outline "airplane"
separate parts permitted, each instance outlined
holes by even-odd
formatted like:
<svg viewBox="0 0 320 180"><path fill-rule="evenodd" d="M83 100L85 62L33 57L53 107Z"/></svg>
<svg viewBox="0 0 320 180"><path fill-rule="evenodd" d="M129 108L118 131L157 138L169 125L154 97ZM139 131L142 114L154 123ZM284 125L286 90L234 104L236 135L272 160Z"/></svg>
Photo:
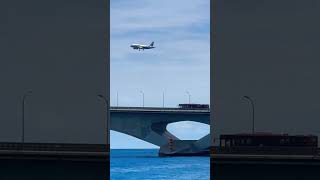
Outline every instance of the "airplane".
<svg viewBox="0 0 320 180"><path fill-rule="evenodd" d="M154 42L153 42L149 45L135 44L133 44L129 47L132 47L134 49L138 49L140 52L141 48L142 50L147 49L151 49L156 47L152 46L154 45Z"/></svg>

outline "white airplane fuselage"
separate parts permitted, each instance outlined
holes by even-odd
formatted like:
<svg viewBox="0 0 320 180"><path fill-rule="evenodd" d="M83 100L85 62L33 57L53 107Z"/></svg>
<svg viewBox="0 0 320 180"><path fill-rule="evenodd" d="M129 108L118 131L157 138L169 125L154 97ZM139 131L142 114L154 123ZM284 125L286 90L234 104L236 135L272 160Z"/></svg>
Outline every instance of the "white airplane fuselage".
<svg viewBox="0 0 320 180"><path fill-rule="evenodd" d="M131 48L136 49L140 51L141 50L148 49L152 49L156 47L153 46L154 42L153 42L149 45L137 44L133 44L129 47L133 47Z"/></svg>

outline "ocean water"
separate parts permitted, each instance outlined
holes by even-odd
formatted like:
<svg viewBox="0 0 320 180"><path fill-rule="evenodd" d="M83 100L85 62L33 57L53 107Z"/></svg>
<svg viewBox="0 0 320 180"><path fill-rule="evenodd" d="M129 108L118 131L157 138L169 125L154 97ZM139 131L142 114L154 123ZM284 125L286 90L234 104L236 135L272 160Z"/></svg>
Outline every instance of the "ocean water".
<svg viewBox="0 0 320 180"><path fill-rule="evenodd" d="M199 180L210 180L210 157L158 157L158 149L144 149L140 150L115 149L111 149L110 158L110 178L113 180L156 180Z"/></svg>

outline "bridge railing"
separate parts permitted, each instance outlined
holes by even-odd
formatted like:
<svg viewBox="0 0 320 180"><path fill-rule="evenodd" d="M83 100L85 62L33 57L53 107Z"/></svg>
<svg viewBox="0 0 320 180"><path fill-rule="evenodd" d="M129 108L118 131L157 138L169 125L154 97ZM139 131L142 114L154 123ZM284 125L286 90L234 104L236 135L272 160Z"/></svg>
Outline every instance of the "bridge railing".
<svg viewBox="0 0 320 180"><path fill-rule="evenodd" d="M121 106L123 107L118 106L118 107L111 106L110 109L112 111L131 111L184 111L189 112L187 111L198 112L210 112L210 109L192 108L187 108L169 107L129 107Z"/></svg>

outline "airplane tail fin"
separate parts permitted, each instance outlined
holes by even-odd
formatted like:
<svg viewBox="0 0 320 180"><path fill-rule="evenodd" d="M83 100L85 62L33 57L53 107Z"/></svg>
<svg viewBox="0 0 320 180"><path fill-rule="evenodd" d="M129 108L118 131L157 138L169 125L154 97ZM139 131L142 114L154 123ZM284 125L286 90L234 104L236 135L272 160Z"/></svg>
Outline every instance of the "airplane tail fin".
<svg viewBox="0 0 320 180"><path fill-rule="evenodd" d="M150 45L152 48L154 46L154 42L153 41Z"/></svg>

